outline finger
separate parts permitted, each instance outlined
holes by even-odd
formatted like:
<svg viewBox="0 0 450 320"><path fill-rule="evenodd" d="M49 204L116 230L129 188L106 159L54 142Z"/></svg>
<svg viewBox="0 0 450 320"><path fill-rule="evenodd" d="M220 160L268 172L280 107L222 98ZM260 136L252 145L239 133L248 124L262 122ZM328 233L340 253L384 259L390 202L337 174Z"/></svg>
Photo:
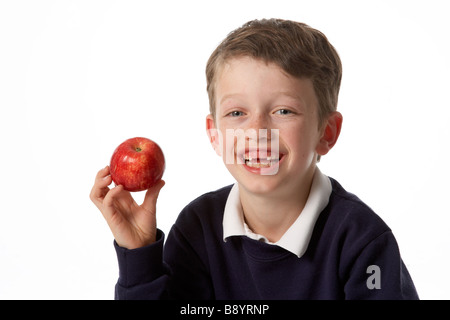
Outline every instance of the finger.
<svg viewBox="0 0 450 320"><path fill-rule="evenodd" d="M97 175L96 176L96 180L101 179L109 175L110 173L110 169L108 165L106 167L98 171Z"/></svg>
<svg viewBox="0 0 450 320"><path fill-rule="evenodd" d="M101 183L94 185L94 186L91 191L90 196L91 201L93 201L95 205L100 208L101 205L102 207L102 204L104 197L108 194L109 190L108 185L110 185L112 181L112 177L106 177Z"/></svg>
<svg viewBox="0 0 450 320"><path fill-rule="evenodd" d="M118 185L110 190L106 195L103 200L103 203L104 207L109 208L113 207L114 205L114 201L118 198L120 194L123 189L123 187L122 185Z"/></svg>
<svg viewBox="0 0 450 320"><path fill-rule="evenodd" d="M106 221L109 223L113 215L113 214L116 210L115 205L116 201L115 201L118 196L123 189L123 186L119 185L111 189L105 196L101 205L100 210Z"/></svg>
<svg viewBox="0 0 450 320"><path fill-rule="evenodd" d="M165 184L165 180L160 180L153 186L147 190L144 200L142 204L142 208L155 214L155 209L158 196L160 191Z"/></svg>
<svg viewBox="0 0 450 320"><path fill-rule="evenodd" d="M91 190L90 197L91 199L97 206L100 205L103 199L108 192L110 188L106 187L111 184L112 180L111 176L108 175L109 171L109 167L106 167L98 172L93 188Z"/></svg>
<svg viewBox="0 0 450 320"><path fill-rule="evenodd" d="M111 176L107 176L97 180L95 184L95 186L97 189L101 189L105 188L111 184L112 182L112 178Z"/></svg>
<svg viewBox="0 0 450 320"><path fill-rule="evenodd" d="M103 188L110 184L111 183L106 183L108 182L104 180L109 176L109 166L106 166L106 167L98 171L98 172L95 178L94 187L93 185L92 191L95 189ZM93 195L95 193L91 191L91 195Z"/></svg>

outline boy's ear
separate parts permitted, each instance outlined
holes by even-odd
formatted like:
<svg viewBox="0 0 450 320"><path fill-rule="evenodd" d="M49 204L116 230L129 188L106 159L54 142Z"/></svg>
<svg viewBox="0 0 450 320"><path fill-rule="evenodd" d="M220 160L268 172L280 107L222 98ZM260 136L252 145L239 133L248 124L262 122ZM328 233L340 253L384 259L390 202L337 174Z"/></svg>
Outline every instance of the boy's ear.
<svg viewBox="0 0 450 320"><path fill-rule="evenodd" d="M326 155L336 143L340 134L341 129L343 120L342 114L336 111L330 114L322 130L322 135L316 148L316 152L320 155Z"/></svg>
<svg viewBox="0 0 450 320"><path fill-rule="evenodd" d="M220 132L216 127L214 118L210 113L206 118L206 129L209 140L213 148L217 154L217 155L222 156L222 136Z"/></svg>

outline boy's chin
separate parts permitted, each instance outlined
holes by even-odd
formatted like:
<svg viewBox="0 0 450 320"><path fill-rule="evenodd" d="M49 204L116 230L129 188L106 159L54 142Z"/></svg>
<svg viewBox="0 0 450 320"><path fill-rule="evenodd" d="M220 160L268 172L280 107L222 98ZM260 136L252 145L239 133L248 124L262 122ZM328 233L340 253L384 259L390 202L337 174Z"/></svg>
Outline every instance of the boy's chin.
<svg viewBox="0 0 450 320"><path fill-rule="evenodd" d="M239 186L242 190L242 187L247 192L256 195L263 195L267 196L273 194L275 194L277 190L280 186L272 181L255 181L260 179L254 179L253 181L249 181L245 179L240 179L241 181L238 180Z"/></svg>
<svg viewBox="0 0 450 320"><path fill-rule="evenodd" d="M264 195L269 195L275 193L277 189L281 187L281 182L277 174L278 168L261 168L261 170L249 170L254 172L249 172L248 168L241 168L240 172L231 172L241 188L243 188L248 192L255 194Z"/></svg>

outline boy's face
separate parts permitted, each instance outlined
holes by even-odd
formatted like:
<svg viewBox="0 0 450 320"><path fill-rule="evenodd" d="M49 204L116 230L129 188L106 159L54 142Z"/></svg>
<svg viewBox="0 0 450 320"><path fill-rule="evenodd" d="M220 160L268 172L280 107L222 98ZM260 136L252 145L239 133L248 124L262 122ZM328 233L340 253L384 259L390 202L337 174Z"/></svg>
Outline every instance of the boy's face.
<svg viewBox="0 0 450 320"><path fill-rule="evenodd" d="M214 120L210 114L207 118L207 126L212 144L218 154L222 156L227 168L242 188L250 192L260 194L284 192L296 192L308 178L312 178L318 154L323 154L320 147L323 130L319 130L318 115L318 103L312 83L309 79L298 79L287 74L275 64L265 62L248 57L241 57L225 62L218 75L216 84L216 115Z"/></svg>

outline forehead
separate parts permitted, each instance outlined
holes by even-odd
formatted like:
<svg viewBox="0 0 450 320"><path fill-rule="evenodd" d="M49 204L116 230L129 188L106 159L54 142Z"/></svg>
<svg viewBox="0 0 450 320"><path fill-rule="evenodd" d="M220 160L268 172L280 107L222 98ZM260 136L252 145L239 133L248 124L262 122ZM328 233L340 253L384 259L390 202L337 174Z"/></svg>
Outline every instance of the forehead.
<svg viewBox="0 0 450 320"><path fill-rule="evenodd" d="M272 98L278 96L283 96L287 98L302 100L311 103L317 102L312 81L307 78L298 78L290 75L275 63L265 61L248 57L238 57L224 61L218 69L216 88L216 102L218 106L225 100L231 97L262 98Z"/></svg>

